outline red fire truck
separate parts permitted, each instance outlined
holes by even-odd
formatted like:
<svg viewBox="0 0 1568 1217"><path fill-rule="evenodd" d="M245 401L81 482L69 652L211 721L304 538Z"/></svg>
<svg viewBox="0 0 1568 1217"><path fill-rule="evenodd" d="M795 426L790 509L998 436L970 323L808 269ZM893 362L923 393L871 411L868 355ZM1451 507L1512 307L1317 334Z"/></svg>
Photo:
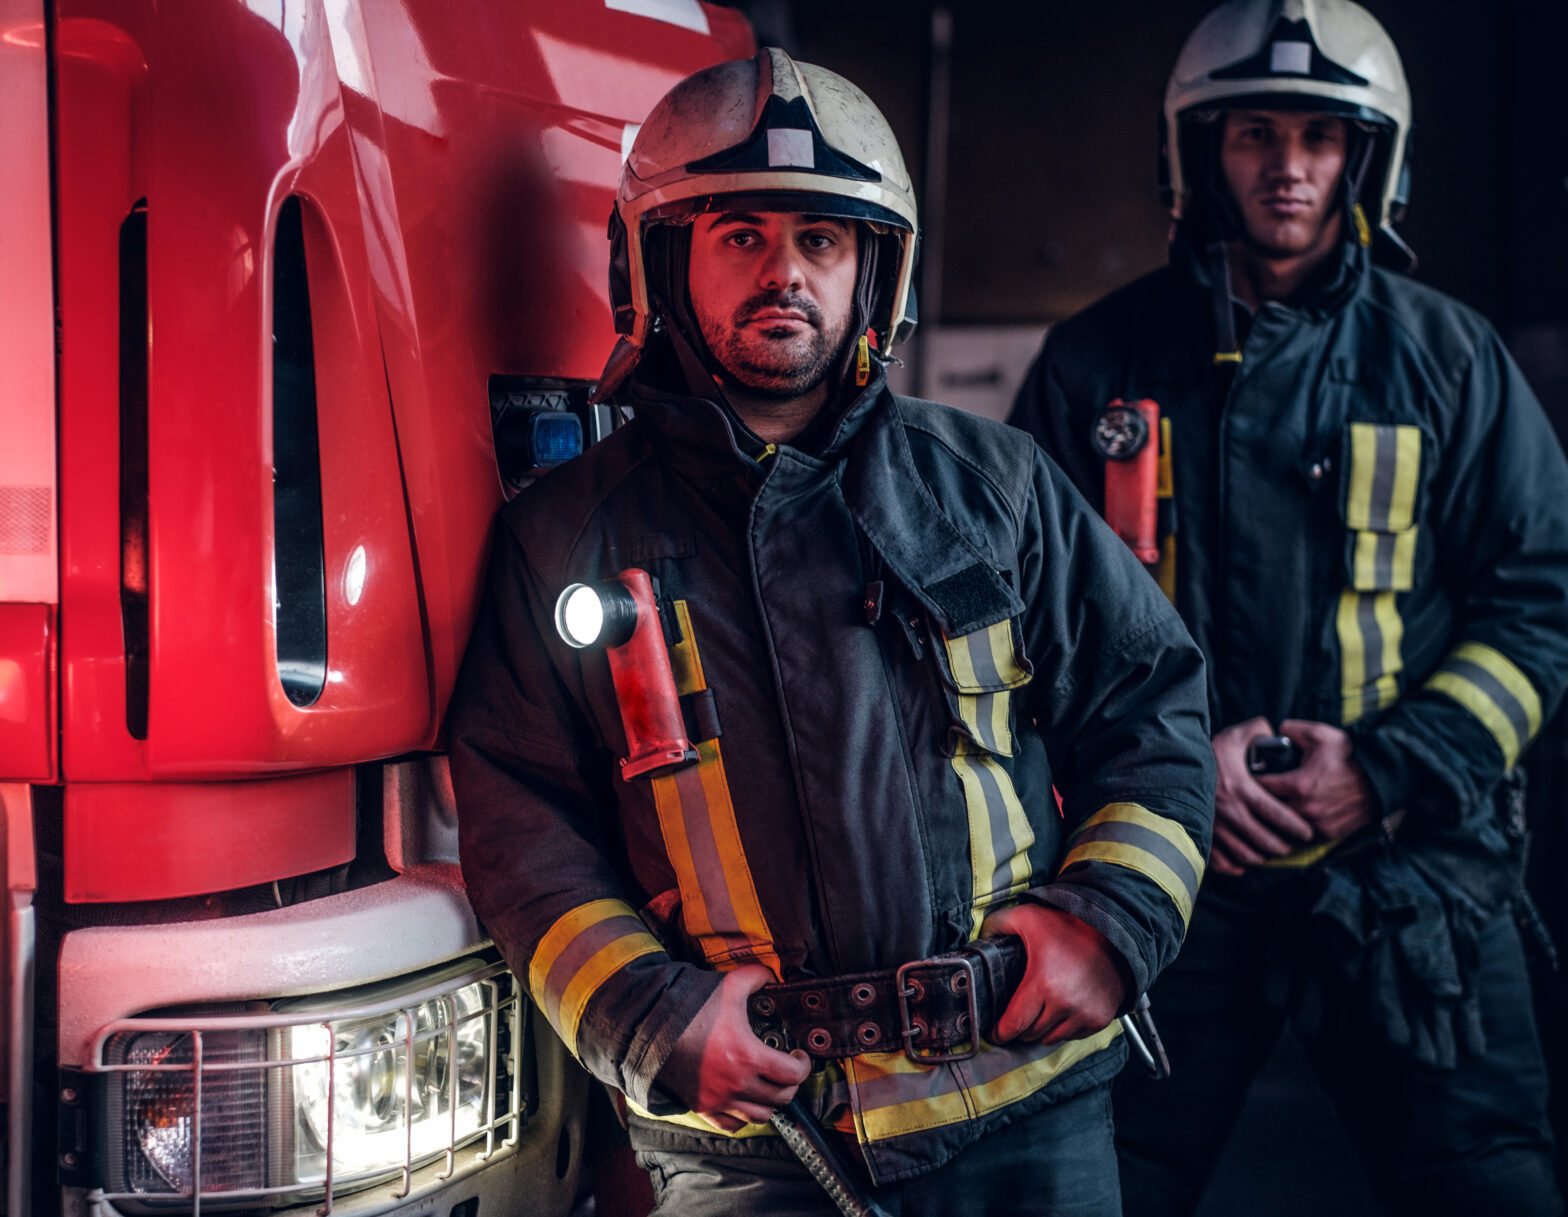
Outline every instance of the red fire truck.
<svg viewBox="0 0 1568 1217"><path fill-rule="evenodd" d="M610 347L605 228L618 171L638 122L671 83L702 65L754 51L742 17L688 0L0 0L0 590L0 809L4 816L5 1214L398 1213L475 1217L567 1212L579 1179L587 1086L475 923L461 889L439 728L477 596L490 519L507 491L600 436L610 421L585 396Z"/></svg>

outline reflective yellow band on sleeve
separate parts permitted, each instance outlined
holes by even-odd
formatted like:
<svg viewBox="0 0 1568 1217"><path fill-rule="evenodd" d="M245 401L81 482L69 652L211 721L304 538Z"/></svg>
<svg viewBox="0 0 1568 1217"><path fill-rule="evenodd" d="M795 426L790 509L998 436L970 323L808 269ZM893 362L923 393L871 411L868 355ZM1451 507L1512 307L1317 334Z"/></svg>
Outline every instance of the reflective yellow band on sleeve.
<svg viewBox="0 0 1568 1217"><path fill-rule="evenodd" d="M1135 803L1112 803L1088 818L1072 835L1061 868L1063 872L1076 865L1101 862L1133 869L1154 881L1172 901L1180 913L1184 927L1190 921L1192 909L1205 868L1204 860L1185 829L1178 822L1158 815Z"/></svg>
<svg viewBox="0 0 1568 1217"><path fill-rule="evenodd" d="M1444 694L1460 704L1483 724L1498 744L1506 767L1511 767L1540 728L1543 712L1539 694L1521 670L1499 651L1482 643L1464 642L1454 649L1425 687Z"/></svg>
<svg viewBox="0 0 1568 1217"><path fill-rule="evenodd" d="M578 907L558 918L539 942L529 965L529 988L533 998L569 1049L574 1052L578 1027L589 1000L611 976L637 958L664 951L628 903L615 899L601 899Z"/></svg>
<svg viewBox="0 0 1568 1217"><path fill-rule="evenodd" d="M661 830L681 898L681 921L686 934L700 945L707 961L721 972L751 960L765 965L781 978L782 969L743 846L719 739L697 744L699 764L653 779L651 785ZM682 641L670 650L678 694L684 696L707 688L687 601L674 601Z"/></svg>

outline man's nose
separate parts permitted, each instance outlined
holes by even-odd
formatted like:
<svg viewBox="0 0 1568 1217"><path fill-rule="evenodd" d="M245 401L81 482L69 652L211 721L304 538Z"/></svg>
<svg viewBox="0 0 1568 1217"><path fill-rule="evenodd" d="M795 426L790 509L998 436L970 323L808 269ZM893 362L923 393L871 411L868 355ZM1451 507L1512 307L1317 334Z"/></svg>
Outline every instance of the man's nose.
<svg viewBox="0 0 1568 1217"><path fill-rule="evenodd" d="M1269 167L1272 176L1288 181L1299 181L1305 177L1306 150L1300 141L1288 138L1277 141Z"/></svg>
<svg viewBox="0 0 1568 1217"><path fill-rule="evenodd" d="M761 286L775 290L787 290L797 288L803 285L803 260L800 253L791 242L777 242L768 250L759 267L759 282Z"/></svg>

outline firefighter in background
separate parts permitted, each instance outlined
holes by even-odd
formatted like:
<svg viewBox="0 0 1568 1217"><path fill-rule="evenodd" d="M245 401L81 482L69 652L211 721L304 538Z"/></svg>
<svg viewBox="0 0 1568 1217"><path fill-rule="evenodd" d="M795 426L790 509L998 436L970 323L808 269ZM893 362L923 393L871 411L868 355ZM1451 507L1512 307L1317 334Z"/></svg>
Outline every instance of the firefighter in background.
<svg viewBox="0 0 1568 1217"><path fill-rule="evenodd" d="M880 352L907 330L916 220L911 183L886 120L849 81L768 48L678 83L644 122L628 159L612 224L612 297L623 338L605 373L634 417L604 442L526 490L500 514L487 592L453 705L450 735L467 891L488 930L577 1058L629 1100L632 1144L653 1176L661 1214L834 1213L833 1203L768 1127L769 1112L794 1097L904 1214L1119 1212L1107 1084L1127 1056L1117 1019L1173 956L1182 938L1208 846L1213 774L1199 654L1133 558L1027 438L1001 425L890 393ZM605 606L658 625L660 646L638 660L588 647ZM659 749L649 700L662 649L681 708Z"/></svg>
<svg viewBox="0 0 1568 1217"><path fill-rule="evenodd" d="M1155 571L1205 654L1219 778L1212 864L1181 959L1152 993L1176 1072L1168 1086L1118 1089L1116 1116L1126 1209L1141 1216L1193 1212L1256 1072L1290 1017L1390 1213L1561 1213L1551 1173L1544 1076L1519 929L1524 819L1510 771L1557 701L1568 672L1568 468L1546 419L1492 327L1471 310L1372 261L1381 252L1408 269L1408 252L1390 226L1402 206L1411 103L1396 48L1372 15L1347 0L1235 0L1211 12L1185 44L1166 91L1163 156L1176 223L1169 263L1052 330L1018 397L1012 420L1032 432L1097 506L1128 516L1114 465L1136 438L1110 403L1157 402L1164 489Z"/></svg>

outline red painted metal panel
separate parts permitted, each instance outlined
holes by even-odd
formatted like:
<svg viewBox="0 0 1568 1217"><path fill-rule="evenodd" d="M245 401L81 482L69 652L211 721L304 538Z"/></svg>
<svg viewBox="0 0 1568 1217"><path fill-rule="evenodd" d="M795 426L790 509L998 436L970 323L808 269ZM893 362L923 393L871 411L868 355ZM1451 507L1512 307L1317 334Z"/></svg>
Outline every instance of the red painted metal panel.
<svg viewBox="0 0 1568 1217"><path fill-rule="evenodd" d="M670 85L704 65L755 50L750 28L737 13L703 5L708 33L597 4L520 3L495 5L458 23L443 0L404 0L361 8L366 19L332 31L336 56L362 66L362 82L373 82L381 106L355 94L345 78L345 106L363 179L366 231L402 254L376 277L388 372L400 435L408 500L416 533L437 704L444 709L472 620L491 519L502 498L492 452L486 385L491 373L596 379L614 342L608 303L606 226L624 153L636 126Z"/></svg>
<svg viewBox="0 0 1568 1217"><path fill-rule="evenodd" d="M139 901L203 894L259 884L344 864L355 854L355 787L353 770L343 769L316 774L226 783L72 783L65 788L65 899L77 903Z"/></svg>
<svg viewBox="0 0 1568 1217"><path fill-rule="evenodd" d="M0 781L53 782L56 776L56 746L58 726L54 692L54 610L52 606L0 604Z"/></svg>
<svg viewBox="0 0 1568 1217"><path fill-rule="evenodd" d="M0 432L0 601L54 604L58 600L53 302L50 227L47 67L41 0L0 0L0 171L0 198L5 199L6 217L0 225L0 378L4 417Z"/></svg>
<svg viewBox="0 0 1568 1217"><path fill-rule="evenodd" d="M165 0L155 8L98 0L58 0L56 72L61 316L61 495L67 530L62 554L64 771L71 780L198 779L335 766L431 746L471 620L490 520L502 497L492 451L487 384L492 373L592 379L610 348L604 229L629 132L669 85L698 66L750 50L750 29L733 12L691 5L697 29L608 6L523 2L470 8L459 22L442 0L266 5L227 0ZM319 419L327 674L321 698L304 708L289 701L278 678L272 438L272 291L278 209L291 194L302 199ZM150 608L144 740L128 707L121 516L119 229L138 200L146 200L148 322L146 576Z"/></svg>

